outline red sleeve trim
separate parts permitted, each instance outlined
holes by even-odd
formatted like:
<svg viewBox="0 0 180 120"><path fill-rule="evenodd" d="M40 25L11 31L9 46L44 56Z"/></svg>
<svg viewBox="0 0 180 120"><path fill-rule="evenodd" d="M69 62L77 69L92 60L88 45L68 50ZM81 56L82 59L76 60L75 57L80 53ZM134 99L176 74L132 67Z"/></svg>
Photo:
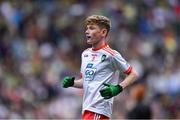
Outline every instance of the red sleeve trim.
<svg viewBox="0 0 180 120"><path fill-rule="evenodd" d="M130 74L132 70L132 66L130 66L124 73L128 75Z"/></svg>

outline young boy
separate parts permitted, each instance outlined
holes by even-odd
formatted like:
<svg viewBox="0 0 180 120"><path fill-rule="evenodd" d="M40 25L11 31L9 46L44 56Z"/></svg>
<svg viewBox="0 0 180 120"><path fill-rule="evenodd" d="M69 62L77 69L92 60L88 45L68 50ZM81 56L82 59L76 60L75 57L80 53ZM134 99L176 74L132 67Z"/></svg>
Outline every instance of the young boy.
<svg viewBox="0 0 180 120"><path fill-rule="evenodd" d="M89 48L83 51L81 58L81 79L75 80L75 78L73 77L65 77L62 84L64 88L70 87L83 88L84 92L83 99L83 113L82 118L83 120L88 119L96 119L94 120L103 119L110 119L112 114L113 97L119 94L125 88L137 78L137 74L135 70L128 63L118 52L110 48L106 42L106 38L110 29L110 21L107 17L98 15L94 15L90 16L85 20L86 30L85 32L88 44L92 45L92 48ZM127 75L125 79L121 82L120 83L118 78L117 80L115 77L116 70Z"/></svg>

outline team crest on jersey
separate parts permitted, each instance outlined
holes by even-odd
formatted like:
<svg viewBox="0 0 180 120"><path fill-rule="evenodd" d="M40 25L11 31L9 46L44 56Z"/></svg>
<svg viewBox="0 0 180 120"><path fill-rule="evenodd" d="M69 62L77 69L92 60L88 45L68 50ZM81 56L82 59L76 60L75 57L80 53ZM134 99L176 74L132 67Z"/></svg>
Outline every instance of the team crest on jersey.
<svg viewBox="0 0 180 120"><path fill-rule="evenodd" d="M106 57L105 53L103 56L102 54L101 61L102 62L104 62L106 58Z"/></svg>
<svg viewBox="0 0 180 120"><path fill-rule="evenodd" d="M86 67L87 68L92 68L93 64L92 63L88 63Z"/></svg>

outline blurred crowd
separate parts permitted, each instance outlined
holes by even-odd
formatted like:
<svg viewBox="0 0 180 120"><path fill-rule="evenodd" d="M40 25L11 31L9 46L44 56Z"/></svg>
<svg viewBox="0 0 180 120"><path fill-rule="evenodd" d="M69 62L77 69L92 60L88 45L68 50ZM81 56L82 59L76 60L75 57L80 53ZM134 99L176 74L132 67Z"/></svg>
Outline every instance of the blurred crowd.
<svg viewBox="0 0 180 120"><path fill-rule="evenodd" d="M159 119L180 119L180 28L180 0L17 0L0 0L0 118L11 119L21 119L25 118L36 119L44 118L53 119L68 119L81 119L82 97L83 91L75 88L63 89L60 84L64 76L72 76L79 77L80 63L80 57L83 50L90 46L86 44L84 32L84 20L89 15L95 14L104 15L110 18L112 22L112 28L107 41L112 48L120 52L125 59L130 62L130 64L136 68L140 76L138 80L132 85L115 98L113 114L112 119L146 118Z"/></svg>

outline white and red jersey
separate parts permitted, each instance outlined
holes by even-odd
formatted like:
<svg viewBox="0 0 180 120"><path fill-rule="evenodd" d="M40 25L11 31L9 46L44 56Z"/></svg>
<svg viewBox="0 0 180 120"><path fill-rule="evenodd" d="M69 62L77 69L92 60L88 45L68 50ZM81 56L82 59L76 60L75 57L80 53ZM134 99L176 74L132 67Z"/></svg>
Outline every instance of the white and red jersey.
<svg viewBox="0 0 180 120"><path fill-rule="evenodd" d="M128 74L131 72L132 68L128 63L120 54L120 53L112 49L106 44L97 49L89 48L85 50L82 54L81 69L81 73L83 80L83 87L84 91L83 100L83 111L88 110L97 113L102 114L110 118L111 118L112 112L113 98L106 100L102 97L101 96L99 91L104 87L103 83L110 83L114 85L120 84L119 83L119 79L114 75L118 72L116 71L122 72L126 74Z"/></svg>

